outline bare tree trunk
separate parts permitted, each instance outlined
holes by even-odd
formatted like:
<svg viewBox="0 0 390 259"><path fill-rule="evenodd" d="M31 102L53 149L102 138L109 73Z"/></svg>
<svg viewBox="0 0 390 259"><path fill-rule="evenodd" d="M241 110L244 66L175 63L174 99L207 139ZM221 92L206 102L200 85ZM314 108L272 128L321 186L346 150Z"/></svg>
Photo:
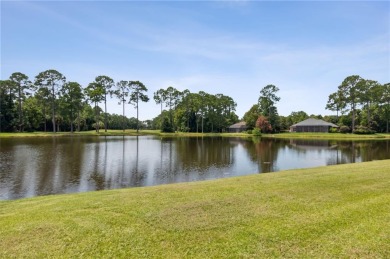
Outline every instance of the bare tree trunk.
<svg viewBox="0 0 390 259"><path fill-rule="evenodd" d="M355 106L353 103L352 108L352 133L354 131L355 127Z"/></svg>
<svg viewBox="0 0 390 259"><path fill-rule="evenodd" d="M368 102L367 105L367 119L368 127L371 127L371 121L370 106L370 102Z"/></svg>
<svg viewBox="0 0 390 259"><path fill-rule="evenodd" d="M96 101L95 104L95 124L96 132L99 133L99 122L98 107Z"/></svg>
<svg viewBox="0 0 390 259"><path fill-rule="evenodd" d="M20 85L18 89L18 94L19 94L18 98L19 106L18 104L19 120L19 132L22 132L23 130L23 122L22 105L21 96L21 92Z"/></svg>
<svg viewBox="0 0 390 259"><path fill-rule="evenodd" d="M73 111L71 111L71 133L73 133Z"/></svg>
<svg viewBox="0 0 390 259"><path fill-rule="evenodd" d="M1 108L2 94L3 93L1 89L0 90L1 91L0 94L1 94L0 99L0 133L1 131L1 125L2 117Z"/></svg>
<svg viewBox="0 0 390 259"><path fill-rule="evenodd" d="M105 128L105 132L107 132L107 112L106 97L106 93L105 95L105 100L104 98L105 108L105 116L104 114L105 118L104 126Z"/></svg>
<svg viewBox="0 0 390 259"><path fill-rule="evenodd" d="M202 133L204 133L204 123L203 114L202 117Z"/></svg>
<svg viewBox="0 0 390 259"><path fill-rule="evenodd" d="M78 109L78 120L77 118L78 122L77 131L80 132L80 112Z"/></svg>
<svg viewBox="0 0 390 259"><path fill-rule="evenodd" d="M139 113L138 100L138 96L137 99L137 103L136 101L137 105L136 103L137 107L137 134L139 131Z"/></svg>
<svg viewBox="0 0 390 259"><path fill-rule="evenodd" d="M46 109L45 105L43 109L44 117L44 132L47 132L47 128L46 117Z"/></svg>
<svg viewBox="0 0 390 259"><path fill-rule="evenodd" d="M123 106L123 113L122 124L123 132L125 132L125 102L126 101L122 100Z"/></svg>
<svg viewBox="0 0 390 259"><path fill-rule="evenodd" d="M54 84L52 87L52 121L53 129L53 133L56 133L56 129L55 116L55 99L54 88Z"/></svg>

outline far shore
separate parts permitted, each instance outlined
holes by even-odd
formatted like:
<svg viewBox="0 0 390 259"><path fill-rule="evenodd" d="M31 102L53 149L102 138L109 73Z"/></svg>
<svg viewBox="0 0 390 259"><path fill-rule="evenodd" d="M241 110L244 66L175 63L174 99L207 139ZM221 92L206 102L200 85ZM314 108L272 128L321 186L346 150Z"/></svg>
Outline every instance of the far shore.
<svg viewBox="0 0 390 259"><path fill-rule="evenodd" d="M186 132L164 133L158 130L141 130L138 132L135 130L107 130L107 132L100 130L99 134L94 130L89 131L72 132L26 132L0 133L0 138L9 138L32 137L53 137L76 136L136 136L151 135L163 137L235 137L250 138L254 137L271 138L305 139L343 140L379 140L390 139L390 133L379 133L367 135L335 133L291 133L287 132L283 133L267 134L262 134L261 137L246 133L192 133Z"/></svg>

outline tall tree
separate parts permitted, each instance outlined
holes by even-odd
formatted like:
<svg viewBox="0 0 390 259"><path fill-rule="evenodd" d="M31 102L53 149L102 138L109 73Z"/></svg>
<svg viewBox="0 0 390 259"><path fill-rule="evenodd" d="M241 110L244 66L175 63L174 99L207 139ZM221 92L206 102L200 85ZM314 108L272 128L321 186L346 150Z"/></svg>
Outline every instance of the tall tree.
<svg viewBox="0 0 390 259"><path fill-rule="evenodd" d="M65 76L63 75L59 72L55 70L47 70L38 74L35 79L35 85L40 88L46 88L50 90L51 92L51 98L52 117L53 131L55 134L56 130L56 102L59 91L66 80Z"/></svg>
<svg viewBox="0 0 390 259"><path fill-rule="evenodd" d="M331 111L336 111L337 115L336 114L337 118L338 118L340 110L342 112L345 107L345 103L343 100L343 95L341 91L339 89L338 91L329 95L327 104L325 108Z"/></svg>
<svg viewBox="0 0 390 259"><path fill-rule="evenodd" d="M383 85L382 84L380 93L381 99L380 97L379 102L381 105L382 115L384 119L386 122L386 133L389 133L389 129L390 113L390 83L388 83Z"/></svg>
<svg viewBox="0 0 390 259"><path fill-rule="evenodd" d="M185 111L186 119L187 123L186 130L189 131L190 113L190 107L189 109L191 102L191 92L187 89L186 89L182 92L181 93L181 98L185 103Z"/></svg>
<svg viewBox="0 0 390 259"><path fill-rule="evenodd" d="M363 79L358 83L358 87L360 94L359 99L359 103L365 106L366 107L367 119L367 126L371 128L371 104L377 100L378 100L378 87L379 85L377 81L371 80L367 80Z"/></svg>
<svg viewBox="0 0 390 259"><path fill-rule="evenodd" d="M309 116L306 112L302 111L297 111L299 112L291 112L291 113L288 117L289 122L290 126L297 123L309 118Z"/></svg>
<svg viewBox="0 0 390 259"><path fill-rule="evenodd" d="M260 92L260 96L258 100L258 104L260 111L260 112L263 116L267 117L273 129L274 130L278 128L278 114L276 106L275 107L276 102L280 101L280 96L279 98L276 94L279 90L279 88L274 85L268 85L263 88L262 88Z"/></svg>
<svg viewBox="0 0 390 259"><path fill-rule="evenodd" d="M40 107L42 111L43 117L44 130L46 133L47 129L47 122L46 124L47 118L47 106L50 105L50 90L47 88L39 88L35 94L34 96L37 100Z"/></svg>
<svg viewBox="0 0 390 259"><path fill-rule="evenodd" d="M161 103L165 103L166 107L169 107L169 122L175 130L173 118L173 110L179 102L180 92L175 88L171 86L170 86L166 89L161 89L156 92L157 93L161 94L161 97L155 95L155 100L156 102ZM157 97L157 101L156 100Z"/></svg>
<svg viewBox="0 0 390 259"><path fill-rule="evenodd" d="M15 88L15 84L10 80L0 80L0 132L4 131L3 130L7 131L11 131L13 126L14 116L14 108Z"/></svg>
<svg viewBox="0 0 390 259"><path fill-rule="evenodd" d="M38 130L43 119L43 114L40 106L39 101L35 96L29 96L24 100L23 105L24 130L31 131Z"/></svg>
<svg viewBox="0 0 390 259"><path fill-rule="evenodd" d="M148 102L149 101L149 97L144 93L148 90L144 84L139 81L132 81L131 83L131 87L132 91L130 95L130 99L129 103L132 103L135 107L137 110L137 133L139 130L139 103L140 101L144 102Z"/></svg>
<svg viewBox="0 0 390 259"><path fill-rule="evenodd" d="M159 127L161 130L162 126L162 117L163 109L162 109L164 101L163 102L164 89L160 89L155 92L154 93L154 97L153 95L154 101L157 103L155 104L160 104L160 118L161 118Z"/></svg>
<svg viewBox="0 0 390 259"><path fill-rule="evenodd" d="M116 88L113 92L113 93L119 100L119 104L122 104L123 112L122 125L123 133L125 130L125 104L127 101L127 99L131 90L131 81L126 81L122 80L118 82L117 81Z"/></svg>
<svg viewBox="0 0 390 259"><path fill-rule="evenodd" d="M82 88L80 84L76 82L68 82L63 85L61 92L64 107L66 108L66 112L69 118L71 127L71 131L73 134L74 129L73 124L74 126L75 114L77 114L78 120L78 131L80 128L80 111L82 107L82 104L84 96Z"/></svg>
<svg viewBox="0 0 390 259"><path fill-rule="evenodd" d="M340 86L339 85L339 90L342 95L342 99L344 103L343 105L348 106L349 106L352 112L352 132L355 128L355 122L357 105L359 104L359 97L361 96L361 92L358 84L362 79L360 76L356 75L346 77Z"/></svg>
<svg viewBox="0 0 390 259"><path fill-rule="evenodd" d="M99 117L100 112L100 108L98 105L103 99L104 101L104 90L101 86L101 85L95 82L91 82L85 89L85 93L89 100L93 103L94 103L95 119L95 128L97 133L99 133L100 127L100 115Z"/></svg>
<svg viewBox="0 0 390 259"><path fill-rule="evenodd" d="M111 89L115 84L113 79L107 76L99 76L95 78L95 82L100 85L100 86L103 91L103 99L105 108L104 123L105 132L107 132L107 96L108 94L112 94Z"/></svg>
<svg viewBox="0 0 390 259"><path fill-rule="evenodd" d="M243 119L246 123L246 127L247 125L248 129L253 129L255 126L257 120L260 114L259 109L259 105L257 104L255 104L244 114Z"/></svg>
<svg viewBox="0 0 390 259"><path fill-rule="evenodd" d="M23 111L22 104L25 99L26 95L30 94L29 90L32 90L32 85L31 81L28 80L28 76L24 74L19 72L15 72L10 76L9 80L15 84L16 92L15 90L17 101L18 99L18 119L19 117L18 128L19 132L23 131L24 124L23 117Z"/></svg>
<svg viewBox="0 0 390 259"><path fill-rule="evenodd" d="M270 116L272 111L272 107L274 107L275 103L279 101L280 101L280 96L279 98L276 94L279 90L279 88L273 85L266 85L260 92L260 96L258 100L258 103L260 111L264 116Z"/></svg>
<svg viewBox="0 0 390 259"><path fill-rule="evenodd" d="M154 93L154 97L153 97L156 103L156 104L160 104L160 116L162 113L162 108L164 100L163 99L164 93L164 89L160 89L155 92Z"/></svg>
<svg viewBox="0 0 390 259"><path fill-rule="evenodd" d="M199 91L198 96L199 96L200 104L201 123L201 129L203 134L204 132L204 120L207 110L207 106L206 106L208 94L207 93L203 91Z"/></svg>

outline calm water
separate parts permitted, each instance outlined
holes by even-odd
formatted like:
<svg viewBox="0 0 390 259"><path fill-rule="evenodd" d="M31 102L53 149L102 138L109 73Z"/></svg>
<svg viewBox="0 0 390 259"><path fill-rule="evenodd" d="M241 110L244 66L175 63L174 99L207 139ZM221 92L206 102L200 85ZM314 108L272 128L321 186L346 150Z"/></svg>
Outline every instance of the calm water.
<svg viewBox="0 0 390 259"><path fill-rule="evenodd" d="M195 181L259 173L274 172L281 170L384 159L390 159L390 140L357 142L339 141L287 140L263 139L255 141L251 139L229 138L162 138L150 136L140 137L69 137L0 139L0 200L15 199L43 195L130 187L155 185L178 182Z"/></svg>

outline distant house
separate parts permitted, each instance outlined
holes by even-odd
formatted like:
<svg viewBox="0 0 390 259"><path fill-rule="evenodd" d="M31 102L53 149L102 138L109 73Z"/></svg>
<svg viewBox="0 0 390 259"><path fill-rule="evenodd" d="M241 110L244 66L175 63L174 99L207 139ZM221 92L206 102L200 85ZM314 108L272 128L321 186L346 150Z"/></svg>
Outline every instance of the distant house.
<svg viewBox="0 0 390 259"><path fill-rule="evenodd" d="M290 127L290 132L329 132L330 127L331 128L336 128L340 127L336 125L322 120L310 118L298 123L291 126Z"/></svg>
<svg viewBox="0 0 390 259"><path fill-rule="evenodd" d="M237 133L242 132L246 130L247 130L248 127L246 126L246 122L242 122L244 121L237 123L232 125L228 127L228 132L231 133Z"/></svg>

